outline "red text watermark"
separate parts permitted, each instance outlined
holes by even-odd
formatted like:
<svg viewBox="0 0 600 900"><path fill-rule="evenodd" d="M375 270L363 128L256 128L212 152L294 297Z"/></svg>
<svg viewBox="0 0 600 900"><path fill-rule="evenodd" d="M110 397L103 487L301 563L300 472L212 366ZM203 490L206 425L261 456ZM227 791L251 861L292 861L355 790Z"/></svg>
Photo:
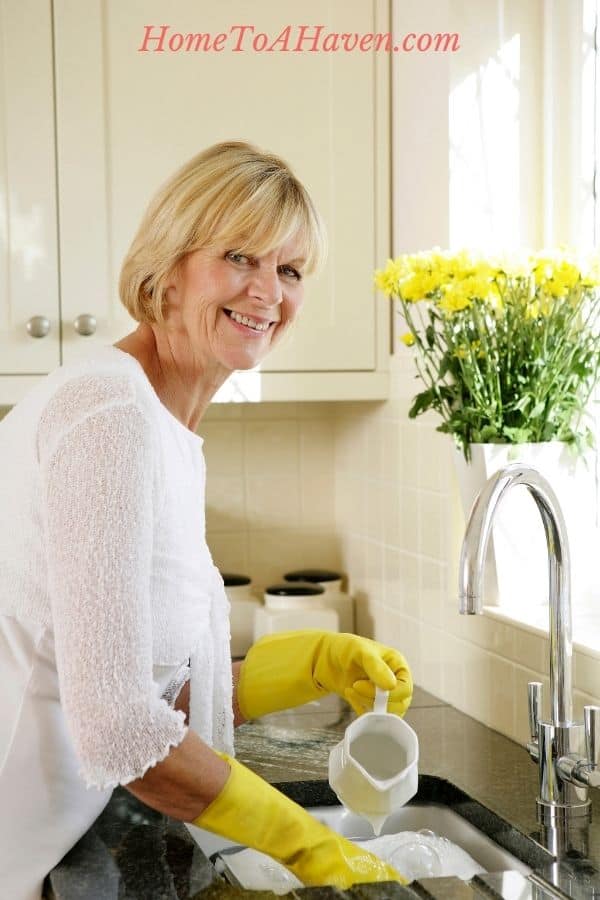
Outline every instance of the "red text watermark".
<svg viewBox="0 0 600 900"><path fill-rule="evenodd" d="M329 31L322 25L287 25L275 35L257 30L253 25L231 25L227 31L215 33L204 32L186 33L178 31L169 24L145 25L138 52L171 53L219 52L290 53L320 52L333 53L370 52L401 53L426 53L455 52L460 50L460 34L453 32L408 32L396 38L389 32L377 33L338 32Z"/></svg>

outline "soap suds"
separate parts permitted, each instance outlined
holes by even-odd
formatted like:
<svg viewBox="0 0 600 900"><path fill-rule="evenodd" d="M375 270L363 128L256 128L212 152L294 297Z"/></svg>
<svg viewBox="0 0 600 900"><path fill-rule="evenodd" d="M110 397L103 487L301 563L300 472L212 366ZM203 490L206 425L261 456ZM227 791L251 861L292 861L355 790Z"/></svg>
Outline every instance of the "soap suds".
<svg viewBox="0 0 600 900"><path fill-rule="evenodd" d="M417 832L405 831L372 839L353 842L391 865L409 881L422 878L455 876L463 880L469 880L477 874L485 871L467 852L446 838L439 836L428 830L422 830ZM267 855L251 849L222 856L230 870L244 888L254 890L271 890L278 895L303 886L291 872Z"/></svg>

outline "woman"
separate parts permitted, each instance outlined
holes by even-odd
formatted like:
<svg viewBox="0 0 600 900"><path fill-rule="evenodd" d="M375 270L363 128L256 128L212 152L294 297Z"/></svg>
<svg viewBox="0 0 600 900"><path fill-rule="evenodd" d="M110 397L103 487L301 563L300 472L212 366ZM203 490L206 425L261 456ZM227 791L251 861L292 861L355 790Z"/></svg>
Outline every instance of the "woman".
<svg viewBox="0 0 600 900"><path fill-rule="evenodd" d="M360 713L371 707L375 684L390 691L390 709L402 715L410 700L412 680L401 654L361 637L314 631L282 633L261 639L232 671L229 653L228 602L205 540L203 439L194 433L214 393L234 370L254 367L289 330L301 309L305 278L323 259L323 229L309 196L283 161L242 142L216 144L187 163L162 187L148 209L122 267L119 295L139 327L115 345L99 349L90 359L55 369L0 424L0 685L0 800L5 811L0 828L0 883L10 900L39 900L43 878L94 821L119 783L153 808L273 855L308 884L339 884L400 878L398 873L329 830L233 759L233 725L245 718L300 704L335 690Z"/></svg>

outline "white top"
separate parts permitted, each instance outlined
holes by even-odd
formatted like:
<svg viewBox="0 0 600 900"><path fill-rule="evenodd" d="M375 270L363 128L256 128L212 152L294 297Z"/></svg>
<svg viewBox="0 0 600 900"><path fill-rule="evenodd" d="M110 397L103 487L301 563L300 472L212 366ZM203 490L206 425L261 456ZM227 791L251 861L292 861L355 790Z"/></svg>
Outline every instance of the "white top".
<svg viewBox="0 0 600 900"><path fill-rule="evenodd" d="M42 878L89 827L109 799L112 787L137 779L182 740L187 730L183 713L170 708L181 687L190 676L190 726L212 746L233 753L233 720L227 596L205 541L205 468L201 437L192 433L162 405L136 358L112 346L99 349L92 358L55 369L0 421L0 806L11 813L0 817L0 883L11 900L38 900Z"/></svg>

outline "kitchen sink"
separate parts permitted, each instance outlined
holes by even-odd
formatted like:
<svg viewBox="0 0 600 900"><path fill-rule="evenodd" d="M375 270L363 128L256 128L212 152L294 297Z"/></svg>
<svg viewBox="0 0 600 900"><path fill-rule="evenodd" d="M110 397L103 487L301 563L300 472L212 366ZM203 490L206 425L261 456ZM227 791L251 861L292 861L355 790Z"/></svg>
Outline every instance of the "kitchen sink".
<svg viewBox="0 0 600 900"><path fill-rule="evenodd" d="M502 847L472 823L444 804L432 802L420 803L414 801L389 817L382 830L381 835L393 834L403 831L415 832L426 829L446 838L464 850L487 872L515 871L523 875L529 875L533 869L507 849ZM367 821L349 812L338 804L333 805L327 797L323 805L305 805L309 812L318 820L349 839L364 840L374 837L373 830ZM223 853L223 859L231 859L232 848L240 849L238 844L188 824L190 833L207 857L215 859L217 855ZM471 800L469 807L475 806L493 820L502 821ZM531 842L545 857L545 853L538 846ZM522 836L525 841L530 840Z"/></svg>

